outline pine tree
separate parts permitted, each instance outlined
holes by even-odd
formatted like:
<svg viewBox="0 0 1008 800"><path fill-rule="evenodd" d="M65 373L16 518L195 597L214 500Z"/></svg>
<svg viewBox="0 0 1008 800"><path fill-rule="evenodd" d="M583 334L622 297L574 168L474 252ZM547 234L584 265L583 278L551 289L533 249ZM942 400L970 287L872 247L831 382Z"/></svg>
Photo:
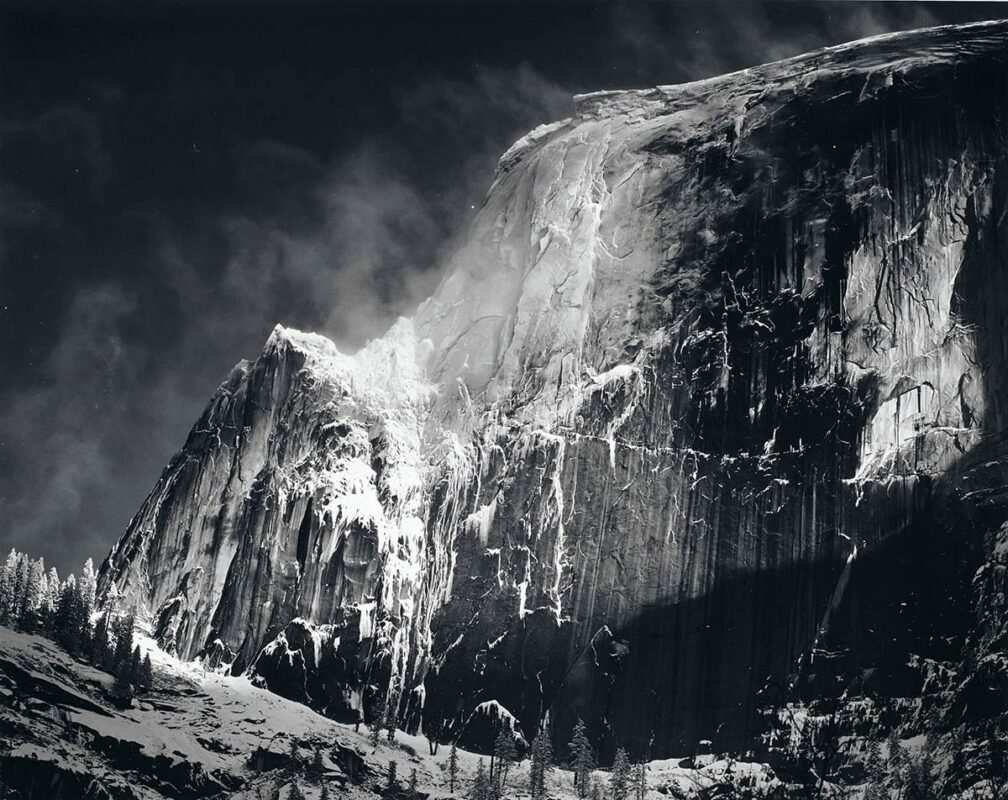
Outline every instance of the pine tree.
<svg viewBox="0 0 1008 800"><path fill-rule="evenodd" d="M47 581L44 560L41 558L29 563L28 573L24 588L24 595L21 605L21 615L19 621L21 627L26 630L33 631L39 628L42 620L40 612L47 589L46 582Z"/></svg>
<svg viewBox="0 0 1008 800"><path fill-rule="evenodd" d="M120 664L124 663L129 664L134 646L133 637L133 632L135 621L133 614L126 614L115 619L113 626L115 641L113 653L113 669L118 670Z"/></svg>
<svg viewBox="0 0 1008 800"><path fill-rule="evenodd" d="M417 782L418 780L417 771L415 767L411 769L409 781L409 792L411 797L415 797L417 793Z"/></svg>
<svg viewBox="0 0 1008 800"><path fill-rule="evenodd" d="M453 741L449 752L448 769L450 792L454 794L455 786L459 773L459 765L457 747Z"/></svg>
<svg viewBox="0 0 1008 800"><path fill-rule="evenodd" d="M131 682L135 687L141 687L141 677L142 657L139 645L135 645L130 658L129 666Z"/></svg>
<svg viewBox="0 0 1008 800"><path fill-rule="evenodd" d="M328 783L323 783L321 789L318 800L331 800L331 796L328 787Z"/></svg>
<svg viewBox="0 0 1008 800"><path fill-rule="evenodd" d="M89 618L95 606L97 580L93 565L92 559L88 558L83 564L78 585L80 589L84 610Z"/></svg>
<svg viewBox="0 0 1008 800"><path fill-rule="evenodd" d="M0 623L9 623L14 605L14 586L17 568L18 554L16 550L12 548L0 570Z"/></svg>
<svg viewBox="0 0 1008 800"><path fill-rule="evenodd" d="M12 595L12 606L10 614L10 623L15 626L19 625L23 619L27 597L27 587L30 570L30 563L26 554L19 553L16 565Z"/></svg>
<svg viewBox="0 0 1008 800"><path fill-rule="evenodd" d="M92 561L89 557L83 564L80 578L77 582L79 623L81 631L81 643L86 652L90 652L90 646L92 634L91 618L94 610L97 581Z"/></svg>
<svg viewBox="0 0 1008 800"><path fill-rule="evenodd" d="M140 678L140 685L145 692L150 692L153 687L153 671L149 652L144 657L141 667Z"/></svg>
<svg viewBox="0 0 1008 800"><path fill-rule="evenodd" d="M553 768L553 754L550 729L546 725L536 736L532 743L530 763L530 780L529 792L532 800L544 800L546 791L547 777L549 773Z"/></svg>
<svg viewBox="0 0 1008 800"><path fill-rule="evenodd" d="M71 611L72 592L70 586L74 575L70 575L60 584L56 609L51 624L53 638L65 647L66 645L64 641Z"/></svg>
<svg viewBox="0 0 1008 800"><path fill-rule="evenodd" d="M119 613L120 599L121 599L119 589L115 583L111 583L104 593L102 600L102 609L114 617Z"/></svg>
<svg viewBox="0 0 1008 800"><path fill-rule="evenodd" d="M583 800L587 797L590 789L589 783L591 773L594 768L594 758L591 745L588 739L584 722L579 718L574 728L572 739L569 746L571 760L574 773L574 784L579 796Z"/></svg>
<svg viewBox="0 0 1008 800"><path fill-rule="evenodd" d="M518 755L512 731L505 726L501 726L494 744L493 754L496 762L496 768L492 767L490 779L497 794L501 795L505 792L508 775L512 764L516 760Z"/></svg>
<svg viewBox="0 0 1008 800"><path fill-rule="evenodd" d="M635 765L634 772L634 790L635 800L645 800L647 789L647 764L642 760Z"/></svg>
<svg viewBox="0 0 1008 800"><path fill-rule="evenodd" d="M543 734L540 731L533 740L530 753L529 780L529 785L528 789L531 800L542 800L544 793L544 782L545 774L544 765L542 761L542 738Z"/></svg>
<svg viewBox="0 0 1008 800"><path fill-rule="evenodd" d="M133 694L133 687L131 682L130 663L127 658L118 664L115 674L115 679L113 685L113 693L121 699L128 700L132 698Z"/></svg>
<svg viewBox="0 0 1008 800"><path fill-rule="evenodd" d="M78 618L80 627L79 648L78 652L86 657L91 653L93 645L93 633L89 618L82 615Z"/></svg>
<svg viewBox="0 0 1008 800"><path fill-rule="evenodd" d="M96 576L93 567L92 561L89 557L83 565L80 579L77 582L78 603L77 612L78 616L77 620L80 630L80 646L83 653L87 654L91 652L93 634L91 620L95 606Z"/></svg>
<svg viewBox="0 0 1008 800"><path fill-rule="evenodd" d="M51 630L59 599L61 583L57 571L55 567L50 567L47 578L46 593L43 602L44 618L47 629Z"/></svg>
<svg viewBox="0 0 1008 800"><path fill-rule="evenodd" d="M313 753L312 768L315 773L321 775L324 770L323 756L321 748L316 747Z"/></svg>
<svg viewBox="0 0 1008 800"><path fill-rule="evenodd" d="M469 796L469 800L490 800L490 785L483 759L479 759L478 767Z"/></svg>
<svg viewBox="0 0 1008 800"><path fill-rule="evenodd" d="M54 621L54 635L56 639L68 652L76 654L79 649L81 638L81 615L79 599L75 578L71 573L61 586L60 596Z"/></svg>
<svg viewBox="0 0 1008 800"><path fill-rule="evenodd" d="M39 580L39 591L38 600L34 610L34 618L32 622L35 631L44 632L48 631L49 617L48 599L49 597L49 581L48 572L43 571ZM44 571L44 561L39 559L42 563Z"/></svg>
<svg viewBox="0 0 1008 800"><path fill-rule="evenodd" d="M296 779L291 783L291 787L287 796L287 800L305 800L305 797L299 786Z"/></svg>
<svg viewBox="0 0 1008 800"><path fill-rule="evenodd" d="M395 788L397 781L397 765L394 759L390 759L389 761L387 773L387 788L391 789Z"/></svg>
<svg viewBox="0 0 1008 800"><path fill-rule="evenodd" d="M596 779L592 783L591 796L591 800L603 800L603 792L602 785L600 781Z"/></svg>
<svg viewBox="0 0 1008 800"><path fill-rule="evenodd" d="M553 771L556 765L555 754L553 748L552 729L548 719L542 729L542 758L544 773L547 775Z"/></svg>
<svg viewBox="0 0 1008 800"><path fill-rule="evenodd" d="M632 778L630 761L626 752L623 748L618 748L615 755L610 780L610 797L614 800L627 800L629 793Z"/></svg>
<svg viewBox="0 0 1008 800"><path fill-rule="evenodd" d="M90 621L88 609L84 602L80 583L72 575L68 577L69 588L68 607L66 623L66 627L69 645L68 650L76 655L82 652L90 652L91 640Z"/></svg>
<svg viewBox="0 0 1008 800"><path fill-rule="evenodd" d="M103 613L98 619L96 623L93 637L90 658L92 664L99 669L106 669L110 660L109 621L109 617L107 613Z"/></svg>
<svg viewBox="0 0 1008 800"><path fill-rule="evenodd" d="M380 739L382 727L380 718L372 719L370 726L368 739L372 749L376 750L378 746Z"/></svg>
<svg viewBox="0 0 1008 800"><path fill-rule="evenodd" d="M434 756L438 754L443 728L444 721L438 717L424 720L423 731L428 743L429 755Z"/></svg>

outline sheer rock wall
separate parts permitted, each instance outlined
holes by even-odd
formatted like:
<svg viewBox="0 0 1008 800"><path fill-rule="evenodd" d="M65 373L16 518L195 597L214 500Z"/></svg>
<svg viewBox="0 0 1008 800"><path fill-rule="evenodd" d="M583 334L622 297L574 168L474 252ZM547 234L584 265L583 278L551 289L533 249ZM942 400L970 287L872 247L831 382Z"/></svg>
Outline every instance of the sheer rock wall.
<svg viewBox="0 0 1008 800"><path fill-rule="evenodd" d="M320 337L277 329L258 361L236 367L107 561L101 577L148 608L159 636L190 657L218 638L244 668L295 616L307 619L330 644L311 643L309 702L347 714L388 694L404 722L434 731L461 726L478 704L496 699L530 732L550 708L559 740L580 715L605 753L617 742L656 755L688 752L701 737L738 745L758 727L755 696L769 682L784 683L847 610L857 560L928 522L933 492L970 463L999 464L1005 413L1006 83L1007 23L987 23L880 37L697 83L576 97L574 118L534 130L505 154L484 205L431 300L356 357L343 356ZM304 653L308 636L271 644L268 655ZM999 485L997 468L975 479L974 492ZM282 680L268 668L259 676L267 686Z"/></svg>

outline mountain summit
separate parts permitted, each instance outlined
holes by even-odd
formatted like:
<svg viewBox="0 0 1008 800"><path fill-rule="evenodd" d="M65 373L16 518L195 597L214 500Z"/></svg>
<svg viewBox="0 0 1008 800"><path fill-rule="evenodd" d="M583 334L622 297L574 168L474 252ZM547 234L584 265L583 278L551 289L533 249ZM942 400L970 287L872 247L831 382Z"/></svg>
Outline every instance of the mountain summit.
<svg viewBox="0 0 1008 800"><path fill-rule="evenodd" d="M974 574L997 561L990 544L1008 513L1005 463L1008 170L1008 22L995 22L882 36L695 83L579 96L572 118L535 129L504 154L486 200L433 298L358 353L346 356L324 337L277 327L256 361L240 363L226 379L103 566L100 582L136 602L160 644L186 658L202 655L342 720L388 712L412 729L461 734L480 747L479 714L492 700L530 740L548 712L559 742L581 718L604 759L619 745L654 756L692 752L702 739L724 749L746 747L768 731L767 713L792 701L917 697L909 716L931 707L972 709L998 678L954 671L996 651L990 601L978 606Z"/></svg>

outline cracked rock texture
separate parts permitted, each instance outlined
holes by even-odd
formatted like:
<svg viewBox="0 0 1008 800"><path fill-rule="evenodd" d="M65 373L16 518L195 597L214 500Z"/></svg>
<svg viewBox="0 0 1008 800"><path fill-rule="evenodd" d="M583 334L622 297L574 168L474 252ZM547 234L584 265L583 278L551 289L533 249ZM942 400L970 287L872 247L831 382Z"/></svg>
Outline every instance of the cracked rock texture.
<svg viewBox="0 0 1008 800"><path fill-rule="evenodd" d="M758 690L808 674L816 648L854 646L873 622L858 600L886 590L867 578L914 551L935 565L935 592L954 591L983 561L983 535L1004 522L1008 232L1007 23L987 23L883 36L692 84L579 96L571 119L537 128L505 153L487 198L433 298L358 355L342 355L324 338L277 327L258 360L235 367L105 563L100 578L140 604L160 641L190 658L211 647L273 689L350 719L392 704L404 725L458 731L479 704L496 700L528 735L550 710L559 743L580 715L606 757L617 743L653 756L690 752L700 738L739 747L759 730Z"/></svg>

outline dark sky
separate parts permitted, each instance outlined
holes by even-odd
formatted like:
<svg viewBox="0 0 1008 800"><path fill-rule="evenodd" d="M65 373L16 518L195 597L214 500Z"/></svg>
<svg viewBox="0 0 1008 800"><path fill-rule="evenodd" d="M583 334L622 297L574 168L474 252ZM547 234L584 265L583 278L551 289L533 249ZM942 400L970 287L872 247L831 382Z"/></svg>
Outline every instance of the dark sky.
<svg viewBox="0 0 1008 800"><path fill-rule="evenodd" d="M62 10L57 2L0 3L0 546L26 549L66 572L89 555L100 561L138 507L217 385L239 358L255 356L275 322L325 332L347 348L358 345L415 305L436 283L443 254L465 227L491 179L496 157L527 128L568 115L572 93L680 82L879 32L939 23L1008 16L1008 8L990 4L748 4L737 2L635 5L508 3L259 3L218 0L87 4L88 12Z"/></svg>

